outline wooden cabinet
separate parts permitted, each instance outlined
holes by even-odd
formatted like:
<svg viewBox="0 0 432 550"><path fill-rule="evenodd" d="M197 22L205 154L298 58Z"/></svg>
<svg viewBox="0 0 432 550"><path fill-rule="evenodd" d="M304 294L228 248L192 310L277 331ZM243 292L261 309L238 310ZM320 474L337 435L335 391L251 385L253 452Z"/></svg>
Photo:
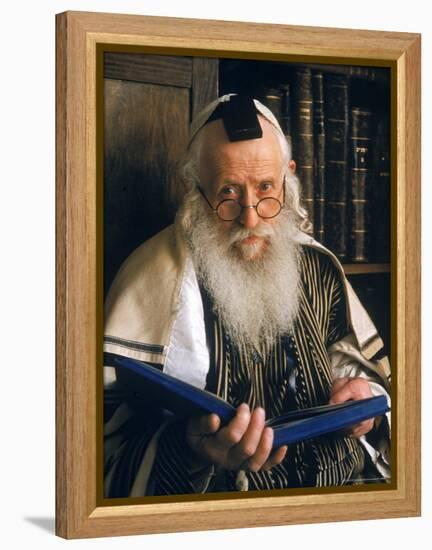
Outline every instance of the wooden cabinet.
<svg viewBox="0 0 432 550"><path fill-rule="evenodd" d="M218 95L218 60L213 59L112 52L105 54L104 66L104 283L107 290L123 260L141 243L152 236L172 222L178 201L182 195L181 183L177 174L177 164L187 144L189 125L193 116Z"/></svg>

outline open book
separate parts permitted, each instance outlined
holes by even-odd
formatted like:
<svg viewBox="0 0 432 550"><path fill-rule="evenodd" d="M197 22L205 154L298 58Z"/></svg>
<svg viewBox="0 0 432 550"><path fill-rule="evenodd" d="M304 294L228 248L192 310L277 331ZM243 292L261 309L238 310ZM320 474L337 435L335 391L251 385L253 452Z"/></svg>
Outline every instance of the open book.
<svg viewBox="0 0 432 550"><path fill-rule="evenodd" d="M110 364L116 368L119 375L125 374L135 399L148 399L181 418L197 415L203 415L214 413L220 417L222 424L226 424L234 417L236 410L233 406L217 396L207 391L195 387L179 379L175 378L148 364L121 356L110 354ZM383 415L390 410L385 396L377 396L355 401L349 401L341 404L319 406L307 409L293 411L267 421L266 424L274 429L274 436L273 447L275 448L346 428L367 419Z"/></svg>

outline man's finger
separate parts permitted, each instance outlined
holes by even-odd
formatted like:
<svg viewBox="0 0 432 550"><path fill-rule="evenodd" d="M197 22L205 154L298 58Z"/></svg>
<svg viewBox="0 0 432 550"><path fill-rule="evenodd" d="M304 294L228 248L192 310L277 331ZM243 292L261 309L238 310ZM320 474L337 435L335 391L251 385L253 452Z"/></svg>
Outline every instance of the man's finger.
<svg viewBox="0 0 432 550"><path fill-rule="evenodd" d="M195 437L201 437L206 435L210 435L214 433L219 429L220 425L220 419L218 415L211 413L213 414L196 417L191 418L189 422L189 427L188 431L190 436Z"/></svg>
<svg viewBox="0 0 432 550"><path fill-rule="evenodd" d="M350 379L348 383L344 384L343 386L332 393L330 400L330 404L342 403L352 399L357 400L364 398L371 397L372 395L369 384L363 379L355 378L357 379ZM334 388L337 386L335 384Z"/></svg>
<svg viewBox="0 0 432 550"><path fill-rule="evenodd" d="M251 471L256 472L260 470L265 463L269 457L272 450L272 445L274 437L274 433L272 428L267 427L263 430L260 438L259 443L254 454L247 460L247 468Z"/></svg>
<svg viewBox="0 0 432 550"><path fill-rule="evenodd" d="M230 421L228 425L220 429L216 435L216 439L219 444L227 448L230 448L239 443L247 429L251 416L249 407L245 402L238 407L235 417Z"/></svg>
<svg viewBox="0 0 432 550"><path fill-rule="evenodd" d="M337 392L347 384L349 383L351 379L349 378L337 378L333 383L332 390L331 388L331 393L332 395Z"/></svg>
<svg viewBox="0 0 432 550"><path fill-rule="evenodd" d="M354 438L358 438L364 435L370 431L373 428L374 424L374 419L368 419L347 429L347 435L350 437Z"/></svg>
<svg viewBox="0 0 432 550"><path fill-rule="evenodd" d="M257 407L250 416L250 420L247 428L242 438L239 443L230 449L230 460L238 465L254 455L255 454L260 443L265 425L265 411L262 407Z"/></svg>
<svg viewBox="0 0 432 550"><path fill-rule="evenodd" d="M289 447L285 445L283 446L278 448L273 451L268 459L264 464L261 469L264 470L269 470L283 461L287 454L288 448Z"/></svg>

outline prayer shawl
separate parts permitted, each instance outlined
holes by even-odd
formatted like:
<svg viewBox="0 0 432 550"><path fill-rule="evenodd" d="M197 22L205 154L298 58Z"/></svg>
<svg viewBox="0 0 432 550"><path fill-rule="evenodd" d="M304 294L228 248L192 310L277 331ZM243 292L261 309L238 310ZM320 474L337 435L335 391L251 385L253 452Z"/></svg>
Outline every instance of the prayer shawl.
<svg viewBox="0 0 432 550"><path fill-rule="evenodd" d="M170 226L135 250L122 266L111 288L106 302L104 351L162 365L165 372L201 388L205 387L211 359L206 341L206 329L203 303L195 272L182 235L175 226ZM308 269L303 269L303 288L307 289L308 298L302 300L305 311L301 318L303 328L297 335L300 365L310 363L314 353L320 354L328 369L307 387L303 383L302 392L307 395L303 406L321 405L333 378L361 376L368 379L374 394L388 394L390 373L387 359L373 360L383 345L375 328L344 275L343 268L333 254L306 234L298 232L296 239L309 254L303 254L307 258L315 258ZM163 483L165 492L204 492L209 490L215 471L194 472L188 466L188 450L184 440L184 433L171 419L167 421L155 414L145 422L127 403L122 403L119 399L120 405L105 426L105 497L153 495L155 479L167 478ZM346 309L346 323L350 330L326 349L323 341L318 345L318 329L311 326L321 313L312 309L307 314L307 303L319 310L328 298L316 290L320 275L313 277L314 263L318 257L323 257L339 275ZM374 436L373 445L364 436L360 439L369 459L384 478L389 478L389 414L386 423L382 422L380 437ZM105 380L106 396L115 395L118 385L114 368L105 367ZM341 479L327 471L314 479L317 485L330 485L341 483ZM243 490L248 487L248 478L240 471L236 484L237 488ZM359 458L356 442L351 447L352 454ZM311 337L317 341L316 345L307 344ZM316 467L324 468L323 462Z"/></svg>

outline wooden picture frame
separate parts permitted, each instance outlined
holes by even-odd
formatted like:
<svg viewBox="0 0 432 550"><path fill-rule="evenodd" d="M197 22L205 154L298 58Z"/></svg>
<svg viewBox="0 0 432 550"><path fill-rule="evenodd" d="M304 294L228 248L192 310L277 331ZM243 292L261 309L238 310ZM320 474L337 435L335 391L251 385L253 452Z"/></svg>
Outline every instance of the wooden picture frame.
<svg viewBox="0 0 432 550"><path fill-rule="evenodd" d="M185 531L410 516L420 515L420 34L334 29L77 12L57 14L57 45L56 256L56 534L71 538ZM174 54L212 56L240 54L251 58L265 56L280 60L389 67L391 71L392 158L392 334L391 359L393 371L392 408L392 483L384 490L352 490L348 487L250 498L189 499L178 501L119 502L111 505L102 499L101 446L101 412L100 395L102 356L103 283L100 245L102 241L100 159L100 144L97 140L97 122L103 115L103 106L97 102L96 85L102 66L100 57L106 44L127 48L143 47L150 53L168 50Z"/></svg>

